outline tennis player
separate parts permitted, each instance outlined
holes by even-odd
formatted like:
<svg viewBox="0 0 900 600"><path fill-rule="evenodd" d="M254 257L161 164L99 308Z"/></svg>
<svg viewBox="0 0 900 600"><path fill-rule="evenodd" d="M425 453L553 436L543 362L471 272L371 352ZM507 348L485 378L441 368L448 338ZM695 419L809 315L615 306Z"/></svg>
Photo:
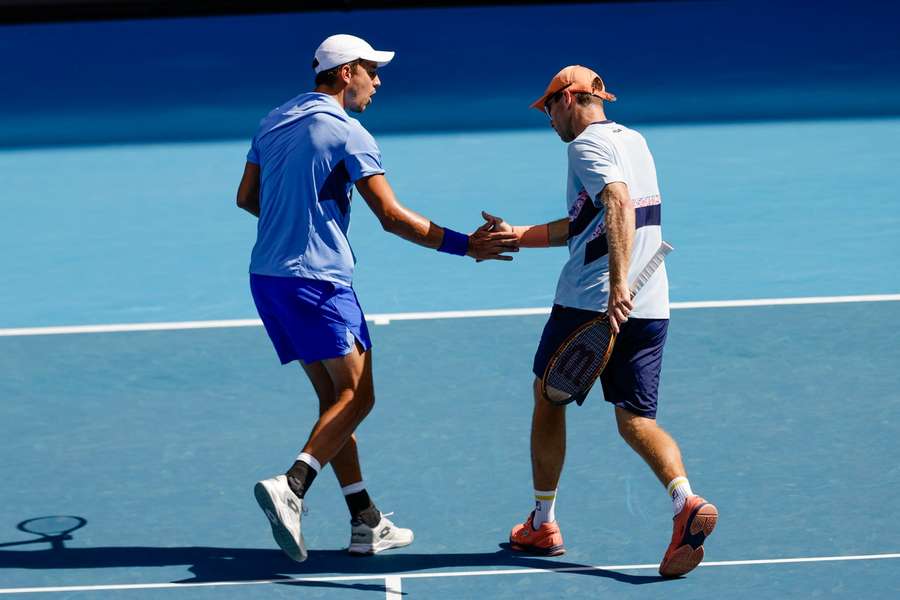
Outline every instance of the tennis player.
<svg viewBox="0 0 900 600"><path fill-rule="evenodd" d="M534 359L534 407L531 436L531 447L535 508L525 521L511 529L510 542L514 549L545 555L564 554L564 543L555 514L557 491L564 461L566 438L566 407L551 404L541 394L541 378L554 351L580 326L605 311L618 335L609 363L600 378L605 400L614 405L619 434L647 463L671 496L675 513L673 536L659 568L663 576L678 576L693 570L703 558L703 542L716 524L717 509L692 491L677 443L656 422L658 385L669 316L667 275L662 265L632 302L628 286L661 244L661 202L653 159L642 135L605 117L603 102L616 100L595 72L578 65L561 69L532 107L545 112L558 135L568 146L567 218L539 225L513 227L485 212L485 230L515 232L522 247L568 246L570 255L559 278L554 304Z"/></svg>
<svg viewBox="0 0 900 600"><path fill-rule="evenodd" d="M315 90L289 99L263 119L253 139L237 195L237 205L259 218L257 239L250 258L250 288L260 316L282 364L299 361L319 398L319 417L299 455L285 474L258 482L254 490L257 501L269 519L276 542L293 560L304 561L307 552L301 531L301 514L305 496L321 468L330 463L342 488L351 517L350 553L370 554L412 543L413 531L395 526L372 502L363 479L354 431L373 407L372 346L365 319L352 284L355 258L347 238L353 186L358 190L386 231L440 252L483 259L512 260L505 252L517 250L516 236L512 233L477 231L470 236L437 225L398 202L384 174L380 149L372 136L348 112L364 112L381 84L377 69L391 62L395 52L374 50L365 40L349 35L334 35L323 41L314 54ZM288 414L280 419L290 432L296 427Z"/></svg>

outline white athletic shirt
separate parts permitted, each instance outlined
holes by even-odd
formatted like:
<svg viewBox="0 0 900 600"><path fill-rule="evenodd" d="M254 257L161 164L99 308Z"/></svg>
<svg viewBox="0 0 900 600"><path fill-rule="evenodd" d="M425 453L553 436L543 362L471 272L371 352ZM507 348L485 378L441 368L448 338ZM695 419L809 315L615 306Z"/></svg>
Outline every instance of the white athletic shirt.
<svg viewBox="0 0 900 600"><path fill-rule="evenodd" d="M560 275L555 300L555 304L594 311L606 311L609 292L609 259L605 225L605 210L599 195L608 183L625 182L636 211L636 228L628 276L629 286L661 244L661 203L654 162L645 140L638 132L611 121L591 123L568 147L569 168L566 199L569 218L569 258ZM636 318L669 319L668 285L665 264L661 266L633 300L634 308L630 316Z"/></svg>

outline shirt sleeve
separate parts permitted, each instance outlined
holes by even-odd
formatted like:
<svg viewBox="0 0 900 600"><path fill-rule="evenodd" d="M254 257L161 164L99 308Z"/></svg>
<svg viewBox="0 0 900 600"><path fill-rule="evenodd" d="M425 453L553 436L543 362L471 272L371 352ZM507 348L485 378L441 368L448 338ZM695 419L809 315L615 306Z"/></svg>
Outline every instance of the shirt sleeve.
<svg viewBox="0 0 900 600"><path fill-rule="evenodd" d="M247 154L246 161L253 164L259 165L260 163L258 148L257 143L257 138L253 137L250 148Z"/></svg>
<svg viewBox="0 0 900 600"><path fill-rule="evenodd" d="M596 207L600 205L599 195L608 184L615 182L626 182L613 154L610 148L594 140L585 139L572 142L568 149L569 163L574 173L582 183Z"/></svg>
<svg viewBox="0 0 900 600"><path fill-rule="evenodd" d="M360 126L352 130L348 137L346 145L347 155L345 163L350 178L353 183L362 178L373 175L385 173L382 164L381 151L372 135Z"/></svg>

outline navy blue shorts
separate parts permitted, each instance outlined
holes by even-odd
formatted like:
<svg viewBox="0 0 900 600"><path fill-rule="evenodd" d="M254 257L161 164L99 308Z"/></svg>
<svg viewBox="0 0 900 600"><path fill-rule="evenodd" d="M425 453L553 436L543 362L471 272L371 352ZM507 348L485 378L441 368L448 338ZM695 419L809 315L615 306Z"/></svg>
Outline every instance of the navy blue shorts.
<svg viewBox="0 0 900 600"><path fill-rule="evenodd" d="M609 361L600 378L605 400L636 415L654 419L657 411L658 390L663 350L666 339L668 319L646 319L630 318L622 326ZM536 377L541 378L551 357L565 339L580 326L597 316L597 312L555 305L544 329L534 358L533 371Z"/></svg>
<svg viewBox="0 0 900 600"><path fill-rule="evenodd" d="M300 360L307 364L326 359L344 356L350 352L358 341L364 350L371 348L371 341L363 313L354 289L327 281L289 277L279 277L250 274L250 287L257 310L282 364Z"/></svg>

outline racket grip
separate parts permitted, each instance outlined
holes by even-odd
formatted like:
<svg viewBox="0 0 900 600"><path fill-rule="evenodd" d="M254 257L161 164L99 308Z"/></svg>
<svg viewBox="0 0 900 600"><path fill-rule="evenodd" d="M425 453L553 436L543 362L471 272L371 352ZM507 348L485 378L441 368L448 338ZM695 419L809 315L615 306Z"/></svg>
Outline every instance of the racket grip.
<svg viewBox="0 0 900 600"><path fill-rule="evenodd" d="M666 241L662 241L660 246L636 278L630 289L631 298L633 299L643 286L647 283L663 262L666 255L670 253L674 248Z"/></svg>

